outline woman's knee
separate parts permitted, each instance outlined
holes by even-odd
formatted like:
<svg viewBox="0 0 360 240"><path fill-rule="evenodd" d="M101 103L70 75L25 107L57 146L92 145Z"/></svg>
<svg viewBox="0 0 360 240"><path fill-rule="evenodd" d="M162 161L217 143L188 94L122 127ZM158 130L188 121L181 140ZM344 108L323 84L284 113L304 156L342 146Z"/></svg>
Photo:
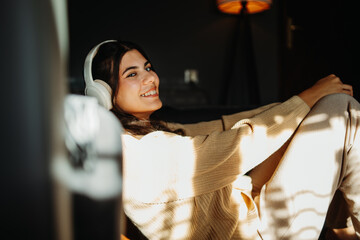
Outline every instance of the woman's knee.
<svg viewBox="0 0 360 240"><path fill-rule="evenodd" d="M360 109L360 106L358 101L351 96L346 94L338 93L336 94L331 94L324 97L317 102L311 110L312 112L317 111L329 113L334 113L337 115L341 114L341 115L345 112L349 110L349 106L351 106L351 108Z"/></svg>
<svg viewBox="0 0 360 240"><path fill-rule="evenodd" d="M314 107L318 105L329 105L330 107L334 107L340 105L346 105L351 102L356 102L357 104L357 100L356 100L351 96L347 94L339 93L335 93L337 94L331 94L324 97L319 100Z"/></svg>
<svg viewBox="0 0 360 240"><path fill-rule="evenodd" d="M355 114L356 115L360 116L360 108L359 103L352 97L348 95L344 94L332 94L322 98L314 105L302 124L302 129L309 131L317 131L323 129L337 129L336 132L340 129L338 124L341 124L341 126L345 127L349 117L354 115L355 112L359 112L359 114Z"/></svg>

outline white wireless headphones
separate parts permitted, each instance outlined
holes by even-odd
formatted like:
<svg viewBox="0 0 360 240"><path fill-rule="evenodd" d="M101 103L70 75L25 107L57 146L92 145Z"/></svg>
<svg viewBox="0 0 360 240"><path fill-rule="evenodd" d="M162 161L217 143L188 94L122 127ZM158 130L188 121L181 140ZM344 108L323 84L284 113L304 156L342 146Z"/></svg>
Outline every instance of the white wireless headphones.
<svg viewBox="0 0 360 240"><path fill-rule="evenodd" d="M93 59L97 53L100 46L106 43L111 42L116 42L116 40L108 40L103 42L102 42L94 47L88 54L85 60L84 67L84 78L86 87L85 88L85 95L94 97L98 100L99 104L109 110L112 108L112 102L111 98L112 92L111 87L104 81L99 79L93 80L92 71L92 63Z"/></svg>

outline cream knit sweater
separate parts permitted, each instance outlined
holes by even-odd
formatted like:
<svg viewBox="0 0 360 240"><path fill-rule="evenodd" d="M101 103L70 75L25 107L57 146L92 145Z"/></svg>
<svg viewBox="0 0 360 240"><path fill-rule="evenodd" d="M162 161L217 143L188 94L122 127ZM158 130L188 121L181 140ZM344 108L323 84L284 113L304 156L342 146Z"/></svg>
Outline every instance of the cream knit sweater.
<svg viewBox="0 0 360 240"><path fill-rule="evenodd" d="M287 141L310 110L308 106L299 97L295 96L280 104L272 104L253 110L225 116L220 120L183 125L179 124L168 124L171 129L181 128L185 130L186 136L181 136L171 133L160 131L153 132L144 136L136 137L127 134L123 134L124 156L124 179L123 202L125 212L138 228L150 239L207 239L223 240L234 239L258 239L259 218L256 206L251 196L251 179L244 174L262 162L278 149Z"/></svg>

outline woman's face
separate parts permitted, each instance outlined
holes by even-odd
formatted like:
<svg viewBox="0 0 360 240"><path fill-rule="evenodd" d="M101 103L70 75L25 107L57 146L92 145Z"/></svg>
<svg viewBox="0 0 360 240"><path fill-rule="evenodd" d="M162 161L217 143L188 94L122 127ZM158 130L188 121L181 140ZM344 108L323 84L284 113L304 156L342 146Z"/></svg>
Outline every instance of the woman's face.
<svg viewBox="0 0 360 240"><path fill-rule="evenodd" d="M159 97L159 79L156 73L152 69L151 65L140 52L134 49L125 53L121 61L119 68L119 77L118 90L115 97L116 104L124 111L135 116L139 119L149 119L150 115L161 107L162 103Z"/></svg>

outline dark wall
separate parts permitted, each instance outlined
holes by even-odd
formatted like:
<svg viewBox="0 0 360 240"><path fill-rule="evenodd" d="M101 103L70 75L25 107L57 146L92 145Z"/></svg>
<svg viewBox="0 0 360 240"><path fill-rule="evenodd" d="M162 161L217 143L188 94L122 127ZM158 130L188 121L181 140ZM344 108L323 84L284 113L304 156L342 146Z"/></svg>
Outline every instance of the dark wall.
<svg viewBox="0 0 360 240"><path fill-rule="evenodd" d="M360 22L356 13L356 8L347 1L335 0L326 0L312 1L305 5L303 1L297 0L282 1L280 27L282 34L281 39L280 64L281 68L280 81L280 95L284 99L312 85L316 80L329 74L333 73L340 77L344 83L352 84L354 88L354 96L359 99L360 84L359 77L359 73L357 65L359 36L358 31ZM292 30L287 31L288 24L291 19ZM288 32L291 33L290 47L288 46L289 42Z"/></svg>
<svg viewBox="0 0 360 240"><path fill-rule="evenodd" d="M220 98L226 74L226 67L229 63L232 49L232 40L237 17L218 13L215 0L154 1L142 0L132 1L112 0L94 1L69 1L70 53L70 73L72 90L81 92L83 88L82 67L85 56L91 47L104 40L118 37L136 42L144 47L154 64L160 77L162 87L160 94L165 104L172 104L175 97L185 105L196 105L196 99L192 102L188 99L192 97L187 95L187 99L180 99L183 93L171 92L174 88L178 90L187 89L184 85L184 69L197 69L199 76L199 88L207 96L207 105L217 105L221 104ZM275 0L271 9L251 16L251 22L261 98L261 103L276 101L278 97L278 24L278 4Z"/></svg>
<svg viewBox="0 0 360 240"><path fill-rule="evenodd" d="M143 0L125 1L121 0L92 1L69 1L70 55L70 79L72 91L83 93L82 67L85 56L92 46L106 39L119 37L123 39L137 42L144 47L156 68L161 80L160 94L165 105L182 105L186 107L204 104L208 106L224 105L221 98L224 90L224 84L228 78L228 68L234 48L232 44L236 21L236 17L220 13L216 7L216 0L153 1ZM258 82L260 95L260 104L283 100L309 87L319 79L331 73L337 74L345 82L353 85L355 89L355 97L359 95L356 90L360 88L359 77L357 69L355 47L359 39L357 32L359 22L356 17L355 8L348 3L340 0L326 0L313 1L306 4L299 0L274 0L270 10L250 16ZM199 74L198 93L184 84L184 69L197 69ZM288 21L292 19L292 49L288 48ZM200 91L205 96L206 101L197 95ZM243 91L248 89L239 89L239 94Z"/></svg>

